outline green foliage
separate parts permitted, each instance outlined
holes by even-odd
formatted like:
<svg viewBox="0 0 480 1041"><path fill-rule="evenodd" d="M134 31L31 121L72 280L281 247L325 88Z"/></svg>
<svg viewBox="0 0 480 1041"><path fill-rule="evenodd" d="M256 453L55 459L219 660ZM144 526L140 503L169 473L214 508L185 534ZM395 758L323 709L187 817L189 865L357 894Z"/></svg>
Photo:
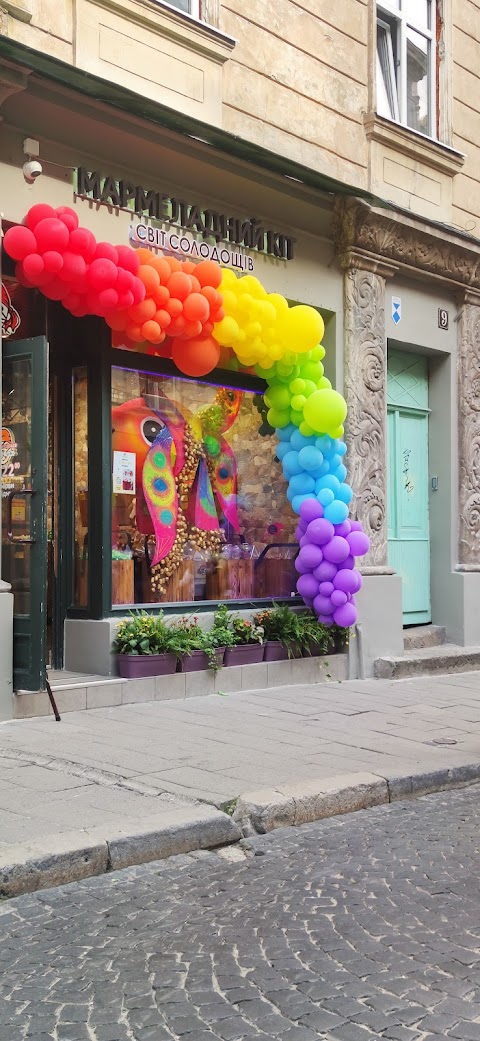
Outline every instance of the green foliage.
<svg viewBox="0 0 480 1041"><path fill-rule="evenodd" d="M174 653L179 657L182 653L182 641L176 625L166 625L162 611L157 615L152 615L145 612L131 612L130 617L121 622L118 628L113 646L113 651L118 654L149 655L164 653Z"/></svg>
<svg viewBox="0 0 480 1041"><path fill-rule="evenodd" d="M302 636L302 631L298 612L293 611L288 605L276 605L272 608L259 611L254 616L255 623L263 628L265 640L282 642L287 647L289 654L295 652L300 647Z"/></svg>

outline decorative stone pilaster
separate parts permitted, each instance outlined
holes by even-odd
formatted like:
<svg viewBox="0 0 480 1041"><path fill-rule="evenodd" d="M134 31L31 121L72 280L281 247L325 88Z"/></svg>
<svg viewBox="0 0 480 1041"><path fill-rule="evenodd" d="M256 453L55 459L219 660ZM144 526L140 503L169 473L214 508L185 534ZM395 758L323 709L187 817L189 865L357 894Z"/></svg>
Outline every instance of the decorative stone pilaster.
<svg viewBox="0 0 480 1041"><path fill-rule="evenodd" d="M459 472L459 569L465 571L480 571L480 294L467 291L463 296L461 312L458 325L458 358L457 381Z"/></svg>
<svg viewBox="0 0 480 1041"><path fill-rule="evenodd" d="M363 562L362 571L369 573L393 573L387 563L386 474L386 381L385 280L387 275L393 274L393 268L352 254L342 257L342 266L346 268L344 284L344 324L345 334L344 357L344 386L348 409L345 431L348 454L348 479L354 491L353 510L371 541L371 550Z"/></svg>

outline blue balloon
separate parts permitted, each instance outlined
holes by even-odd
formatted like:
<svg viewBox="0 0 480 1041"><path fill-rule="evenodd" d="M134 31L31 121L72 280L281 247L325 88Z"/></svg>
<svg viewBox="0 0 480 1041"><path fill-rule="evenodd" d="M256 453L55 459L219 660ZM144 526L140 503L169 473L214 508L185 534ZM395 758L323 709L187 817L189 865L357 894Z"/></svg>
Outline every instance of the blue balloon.
<svg viewBox="0 0 480 1041"><path fill-rule="evenodd" d="M310 472L318 468L323 463L323 455L312 444L301 449L298 456L298 460L303 469Z"/></svg>
<svg viewBox="0 0 480 1041"><path fill-rule="evenodd" d="M341 465L341 458L336 452L329 457L330 471L334 474L339 465Z"/></svg>
<svg viewBox="0 0 480 1041"><path fill-rule="evenodd" d="M293 448L298 451L310 445L315 445L315 437L306 437L299 432L299 429L295 428L294 432L291 436L290 441Z"/></svg>
<svg viewBox="0 0 480 1041"><path fill-rule="evenodd" d="M325 455L331 455L335 450L335 442L328 435L324 434L321 437L317 438L315 443L317 448Z"/></svg>
<svg viewBox="0 0 480 1041"><path fill-rule="evenodd" d="M336 493L336 498L346 503L350 503L353 497L353 492L350 486L345 483L341 483Z"/></svg>
<svg viewBox="0 0 480 1041"><path fill-rule="evenodd" d="M324 517L334 525L341 524L348 516L348 506L343 502L337 499L335 499L330 505L325 508Z"/></svg>
<svg viewBox="0 0 480 1041"><path fill-rule="evenodd" d="M317 482L315 487L316 495L317 499L322 506L326 507L333 503L335 498L332 490L327 488L319 488L318 486L319 482Z"/></svg>
<svg viewBox="0 0 480 1041"><path fill-rule="evenodd" d="M299 494L294 496L291 502L292 507L295 513L300 514L300 508L302 503L306 500L311 498L311 494Z"/></svg>
<svg viewBox="0 0 480 1041"><path fill-rule="evenodd" d="M294 495L312 493L315 489L315 481L310 475L303 471L302 473L292 476L289 483L289 491Z"/></svg>
<svg viewBox="0 0 480 1041"><path fill-rule="evenodd" d="M283 428L276 428L276 434L279 441L285 442L289 442L292 435L297 428L293 424L289 424Z"/></svg>
<svg viewBox="0 0 480 1041"><path fill-rule="evenodd" d="M337 438L336 445L336 453L342 457L346 454L347 450L347 446L345 442L338 439Z"/></svg>
<svg viewBox="0 0 480 1041"><path fill-rule="evenodd" d="M335 494L337 491L340 483L336 477L332 474L328 474L320 479L320 487L331 489Z"/></svg>
<svg viewBox="0 0 480 1041"><path fill-rule="evenodd" d="M290 450L285 455L282 461L284 474L287 479L295 474L298 474L302 472L302 468L298 461L298 452Z"/></svg>
<svg viewBox="0 0 480 1041"><path fill-rule="evenodd" d="M347 470L345 466L341 463L334 472L334 476L338 479L341 484L347 475Z"/></svg>
<svg viewBox="0 0 480 1041"><path fill-rule="evenodd" d="M282 460L287 453L291 452L291 448L289 443L281 442L277 445L276 452L277 459Z"/></svg>
<svg viewBox="0 0 480 1041"><path fill-rule="evenodd" d="M310 472L316 481L317 480L324 476L328 473L328 463L325 459L321 465L314 470Z"/></svg>

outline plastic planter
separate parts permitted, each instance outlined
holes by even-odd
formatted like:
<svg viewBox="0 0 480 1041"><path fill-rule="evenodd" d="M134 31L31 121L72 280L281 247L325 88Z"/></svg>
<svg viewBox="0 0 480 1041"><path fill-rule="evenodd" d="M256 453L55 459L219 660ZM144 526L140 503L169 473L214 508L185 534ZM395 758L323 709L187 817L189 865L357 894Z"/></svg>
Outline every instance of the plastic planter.
<svg viewBox="0 0 480 1041"><path fill-rule="evenodd" d="M181 671L185 673L204 670L211 668L208 655L205 651L197 649L192 651L189 655L183 655L181 661ZM225 648L221 647L215 649L215 657L219 669L223 664Z"/></svg>
<svg viewBox="0 0 480 1041"><path fill-rule="evenodd" d="M176 670L177 659L175 654L171 653L162 653L150 655L137 655L121 654L117 655L119 675L124 678L131 679L174 674Z"/></svg>
<svg viewBox="0 0 480 1041"><path fill-rule="evenodd" d="M264 645L259 643L254 643L234 646L226 648L224 662L224 666L238 666L252 664L262 662L264 657Z"/></svg>

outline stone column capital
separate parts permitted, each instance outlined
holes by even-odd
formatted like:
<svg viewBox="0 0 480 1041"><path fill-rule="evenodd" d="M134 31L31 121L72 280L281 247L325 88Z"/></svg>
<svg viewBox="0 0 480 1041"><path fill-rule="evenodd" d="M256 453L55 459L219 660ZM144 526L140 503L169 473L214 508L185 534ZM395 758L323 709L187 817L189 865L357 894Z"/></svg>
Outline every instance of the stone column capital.
<svg viewBox="0 0 480 1041"><path fill-rule="evenodd" d="M394 277L399 268L394 264L377 255L361 249L349 249L337 254L338 260L341 268L345 270L356 269L378 275L385 280Z"/></svg>

